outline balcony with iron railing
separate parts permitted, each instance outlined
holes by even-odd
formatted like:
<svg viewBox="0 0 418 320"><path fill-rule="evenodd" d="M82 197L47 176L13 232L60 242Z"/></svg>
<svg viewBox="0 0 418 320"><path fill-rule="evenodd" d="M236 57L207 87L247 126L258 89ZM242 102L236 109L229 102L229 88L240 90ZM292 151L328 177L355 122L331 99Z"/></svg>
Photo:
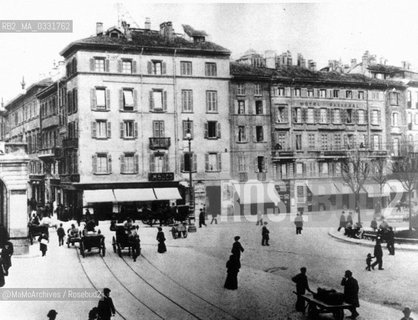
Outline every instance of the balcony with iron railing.
<svg viewBox="0 0 418 320"><path fill-rule="evenodd" d="M149 146L151 150L160 149L167 149L170 147L171 143L171 138L169 137L150 137L149 140Z"/></svg>
<svg viewBox="0 0 418 320"><path fill-rule="evenodd" d="M60 158L62 155L61 148L55 147L51 147L49 148L41 148L38 152L38 154L37 154L40 159L47 158Z"/></svg>

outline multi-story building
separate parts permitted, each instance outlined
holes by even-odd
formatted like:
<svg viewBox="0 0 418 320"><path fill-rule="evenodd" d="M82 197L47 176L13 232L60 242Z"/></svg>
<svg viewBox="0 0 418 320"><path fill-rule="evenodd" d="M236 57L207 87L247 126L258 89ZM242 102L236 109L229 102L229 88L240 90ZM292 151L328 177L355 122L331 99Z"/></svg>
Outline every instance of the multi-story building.
<svg viewBox="0 0 418 320"><path fill-rule="evenodd" d="M28 195L29 199L34 199L38 203L45 203L45 191L43 163L38 157L38 152L40 148L40 132L39 101L36 94L51 84L51 80L48 78L31 85L29 88L5 105L5 109L7 113L7 133L5 137L7 143L26 143L28 149L26 149L30 159L29 164L29 182Z"/></svg>
<svg viewBox="0 0 418 320"><path fill-rule="evenodd" d="M178 187L184 198L187 194L180 185L188 185L189 171L193 172L196 206L204 205L207 197L207 212L219 205L221 196L221 181L230 179L230 144L228 94L229 86L229 51L216 44L206 41L203 32L196 32L189 26L183 26L189 40L175 33L170 21L160 25L160 31L149 30L149 24L143 29L133 29L125 24L123 31L113 28L104 33L101 23L97 25L97 35L73 42L62 50L69 74L66 79L67 101L67 132L63 144L64 154L70 161L65 167L65 180L60 182L63 188L65 204L79 207L93 204L102 213L120 211L119 204L129 202L154 204L158 200L173 200L181 198ZM187 137L191 137L191 153L188 149Z"/></svg>

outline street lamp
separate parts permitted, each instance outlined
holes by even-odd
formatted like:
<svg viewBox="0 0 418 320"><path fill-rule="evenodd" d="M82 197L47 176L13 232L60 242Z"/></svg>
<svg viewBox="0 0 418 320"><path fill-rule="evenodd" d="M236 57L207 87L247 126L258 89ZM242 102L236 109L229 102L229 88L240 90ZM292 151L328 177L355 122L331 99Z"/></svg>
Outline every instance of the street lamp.
<svg viewBox="0 0 418 320"><path fill-rule="evenodd" d="M193 164L192 160L191 145L192 136L191 129L191 122L189 118L187 120L187 127L186 136L185 136L188 141L189 163L189 216L189 227L187 231L192 232L196 231L196 228L194 224L192 225L190 219L191 221L191 214L193 215L193 219L195 219L194 214L194 207L193 194L192 173L192 168Z"/></svg>

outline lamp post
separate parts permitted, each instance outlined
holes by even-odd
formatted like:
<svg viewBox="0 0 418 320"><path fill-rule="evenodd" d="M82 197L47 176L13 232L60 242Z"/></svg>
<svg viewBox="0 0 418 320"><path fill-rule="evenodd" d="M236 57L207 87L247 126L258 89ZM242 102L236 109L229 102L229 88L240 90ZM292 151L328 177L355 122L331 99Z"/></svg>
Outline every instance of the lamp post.
<svg viewBox="0 0 418 320"><path fill-rule="evenodd" d="M193 190L192 175L192 169L193 163L192 159L191 146L192 135L191 130L191 122L189 118L187 120L187 125L186 138L188 141L188 146L189 158L188 156L189 164L189 216L189 224L188 231L190 232L194 232L197 230L195 225L191 223L191 219L190 215L192 214L195 221L194 212Z"/></svg>

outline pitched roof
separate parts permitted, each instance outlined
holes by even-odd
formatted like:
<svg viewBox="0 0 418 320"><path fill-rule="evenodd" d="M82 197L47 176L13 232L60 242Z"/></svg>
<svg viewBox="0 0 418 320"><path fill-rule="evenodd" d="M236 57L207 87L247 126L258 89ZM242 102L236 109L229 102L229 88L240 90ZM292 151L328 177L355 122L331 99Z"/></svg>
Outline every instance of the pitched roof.
<svg viewBox="0 0 418 320"><path fill-rule="evenodd" d="M241 63L233 62L231 62L230 67L230 72L233 78L234 77L240 78L243 77L258 77L271 78L274 74L276 70L263 67L254 67L250 65Z"/></svg>
<svg viewBox="0 0 418 320"><path fill-rule="evenodd" d="M32 90L33 90L37 88L43 88L47 87L53 83L51 79L52 78L46 78L32 84L26 89L26 93L21 93L17 95L17 96L13 98L5 104L5 109L7 109L7 110L14 104L18 102L23 98L30 94Z"/></svg>
<svg viewBox="0 0 418 320"><path fill-rule="evenodd" d="M114 38L104 35L90 37L72 42L63 49L60 54L67 57L69 55L78 48L85 48L102 49L122 51L139 51L143 49L149 51L169 51L173 50L191 52L203 52L208 54L212 54L230 56L230 51L229 50L212 42L205 41L196 43L188 40L176 34L169 40L157 31L153 31L142 29L132 29L132 41L128 41L126 37Z"/></svg>

